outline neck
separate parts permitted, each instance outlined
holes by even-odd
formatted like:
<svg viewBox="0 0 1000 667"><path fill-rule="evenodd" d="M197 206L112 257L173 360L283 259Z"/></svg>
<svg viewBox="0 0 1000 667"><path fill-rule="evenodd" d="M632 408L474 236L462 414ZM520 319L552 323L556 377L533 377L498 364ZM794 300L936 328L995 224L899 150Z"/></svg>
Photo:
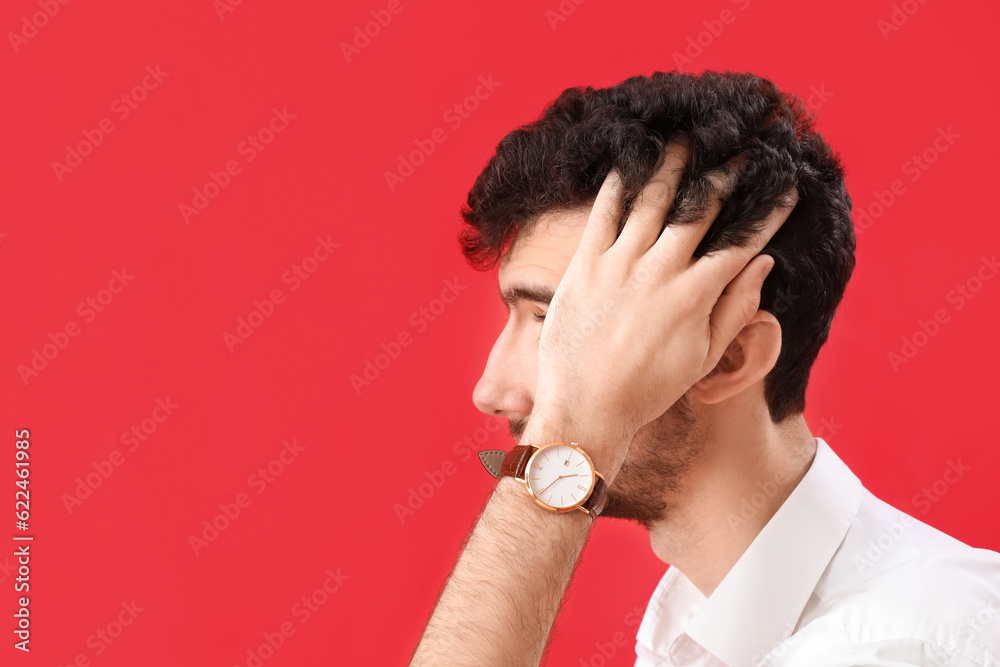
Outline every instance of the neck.
<svg viewBox="0 0 1000 667"><path fill-rule="evenodd" d="M804 476L814 459L816 444L801 414L789 417L779 425L772 422L762 401L737 405L725 401L715 405L703 405L701 417L706 425L704 444L697 462L687 474L677 490L667 497L668 507L666 519L649 527L652 549L661 560L679 569L706 597L711 594Z"/></svg>

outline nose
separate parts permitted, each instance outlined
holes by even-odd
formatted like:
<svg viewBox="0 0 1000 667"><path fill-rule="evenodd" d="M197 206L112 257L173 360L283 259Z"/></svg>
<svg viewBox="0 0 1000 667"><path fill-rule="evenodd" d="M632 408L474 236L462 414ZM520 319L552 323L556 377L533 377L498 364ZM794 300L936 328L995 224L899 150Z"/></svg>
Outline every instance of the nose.
<svg viewBox="0 0 1000 667"><path fill-rule="evenodd" d="M473 402L479 410L488 415L502 416L511 419L525 418L530 414L533 403L533 394L537 371L537 348L529 349L520 342L508 323L491 350L483 373L473 390Z"/></svg>

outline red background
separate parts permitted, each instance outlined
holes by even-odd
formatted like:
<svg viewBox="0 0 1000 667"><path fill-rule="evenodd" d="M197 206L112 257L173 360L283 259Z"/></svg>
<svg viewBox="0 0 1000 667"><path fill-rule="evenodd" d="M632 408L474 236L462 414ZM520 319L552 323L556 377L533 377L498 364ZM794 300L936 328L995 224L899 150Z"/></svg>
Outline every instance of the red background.
<svg viewBox="0 0 1000 667"><path fill-rule="evenodd" d="M242 3L220 16L210 0L182 3L68 2L24 43L0 47L5 98L0 251L3 319L1 488L0 567L14 546L14 430L31 429L31 655L13 649L14 574L0 568L4 664L68 665L82 654L95 665L238 665L285 621L296 629L264 665L405 665L461 541L492 486L489 476L458 442L488 424L470 397L504 317L492 275L473 273L458 253L459 205L498 141L571 85L609 86L631 75L671 69L691 39L705 44L683 68L750 70L814 101L823 135L844 157L856 210L878 214L858 240L858 267L812 376L806 417L875 494L971 545L999 549L995 391L1000 280L987 281L960 310L948 292L973 277L1000 240L995 212L997 5L991 2L748 2L562 3L566 20L549 25L559 2L402 3L387 25L348 61L341 49L387 2ZM632 665L636 607L642 609L666 566L654 558L642 529L610 520L595 529L556 632L550 665L597 665L618 631L628 638L606 665ZM230 354L223 336L276 288L286 300ZM232 159L241 169L189 224L178 209ZM115 128L61 181L52 167L106 117ZM349 380L403 332L413 341L359 394ZM440 127L447 139L392 190L384 175ZM242 492L252 500L197 556L189 540ZM319 236L340 245L296 291L281 276L313 252ZM178 407L132 452L119 439L167 397ZM942 308L948 321L895 371L887 358ZM74 321L80 331L26 383L17 369ZM275 107L295 116L251 162L237 147L268 124ZM347 580L304 624L292 607L338 570ZM89 323L77 309L123 268L134 277ZM249 477L278 456L287 438L306 448L258 494ZM158 65L166 75L123 120L111 105ZM134 600L143 611L99 656L92 638ZM457 469L403 522L395 509L436 470ZM410 316L439 296L448 279L468 287L423 329ZM67 510L66 497L117 450L123 459L89 496ZM499 84L456 128L444 113L474 92L482 75ZM40 4L14 0L0 11L2 31L20 33ZM923 487L940 486L951 460L971 468L932 505L914 504ZM905 164L926 149L936 161L914 181ZM506 422L476 449L511 447ZM932 154L939 127L959 136L943 153ZM904 189L881 211L876 205L897 179Z"/></svg>

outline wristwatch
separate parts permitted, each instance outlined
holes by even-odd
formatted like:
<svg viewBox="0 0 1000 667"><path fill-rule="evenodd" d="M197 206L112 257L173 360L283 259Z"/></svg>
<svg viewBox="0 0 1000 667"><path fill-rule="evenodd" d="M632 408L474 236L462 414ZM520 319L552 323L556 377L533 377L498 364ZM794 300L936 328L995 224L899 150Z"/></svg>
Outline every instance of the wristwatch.
<svg viewBox="0 0 1000 667"><path fill-rule="evenodd" d="M487 450L479 452L479 458L488 472L498 479L505 475L513 477L524 484L530 497L544 509L559 513L580 509L595 518L602 512L606 501L607 487L603 476L595 470L591 459L576 442L554 442L540 447L532 444L515 446L509 453L503 450Z"/></svg>

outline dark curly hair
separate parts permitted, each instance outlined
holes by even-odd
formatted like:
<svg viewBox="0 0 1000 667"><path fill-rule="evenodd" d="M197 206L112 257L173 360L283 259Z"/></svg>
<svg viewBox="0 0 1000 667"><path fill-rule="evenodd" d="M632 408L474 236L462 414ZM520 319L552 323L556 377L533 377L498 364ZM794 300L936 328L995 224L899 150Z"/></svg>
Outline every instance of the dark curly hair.
<svg viewBox="0 0 1000 667"><path fill-rule="evenodd" d="M765 379L765 396L772 422L803 412L810 369L826 339L855 264L855 238L851 215L852 203L846 189L840 158L814 129L815 119L798 97L781 91L770 81L749 73L705 71L699 75L658 71L649 76L635 76L608 88L567 88L536 120L508 133L474 183L460 212L465 223L458 237L465 257L477 271L495 268L520 231L529 229L540 214L592 205L606 175L614 165L622 175L622 227L634 200L664 160L664 146L677 136L689 135L694 147L666 224L682 224L693 221L705 210L713 187L707 177L741 153L746 157L729 194L722 193L722 209L694 255L747 243L790 188L797 188L799 200L792 213L764 249L776 262L762 289L761 308L773 313L781 326L782 346L777 362Z"/></svg>

